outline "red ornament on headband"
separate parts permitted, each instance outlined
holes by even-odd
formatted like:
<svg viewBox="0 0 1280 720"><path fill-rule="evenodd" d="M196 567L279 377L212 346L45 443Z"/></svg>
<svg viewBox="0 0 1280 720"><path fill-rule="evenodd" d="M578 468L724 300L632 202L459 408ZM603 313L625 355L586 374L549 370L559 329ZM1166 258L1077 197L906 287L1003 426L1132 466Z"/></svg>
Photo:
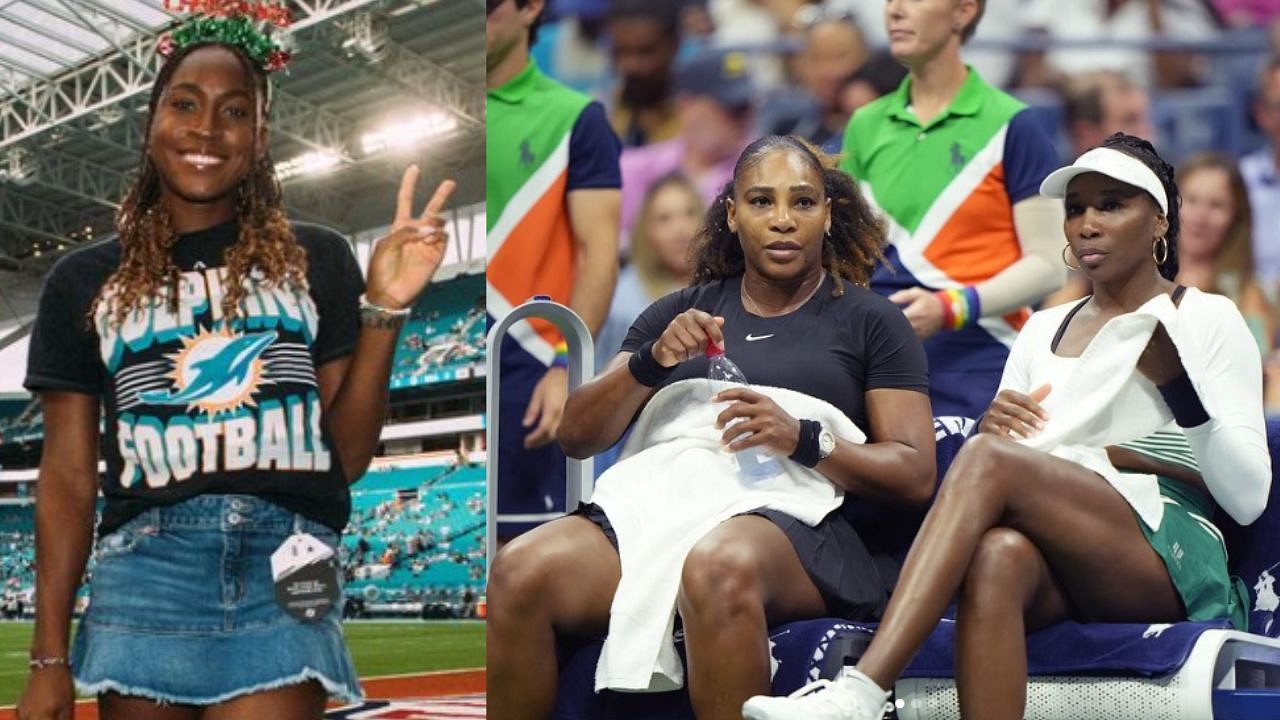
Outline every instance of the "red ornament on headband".
<svg viewBox="0 0 1280 720"><path fill-rule="evenodd" d="M272 32L272 26L283 29L292 23L291 11L283 3L267 0L163 0L164 8L171 12L189 12L197 15L172 32L160 37L156 51L166 58L178 49L194 44L208 42L221 43L237 47L268 73L284 68L292 57L292 53Z"/></svg>
<svg viewBox="0 0 1280 720"><path fill-rule="evenodd" d="M217 17L232 17L249 16L259 21L282 27L288 27L292 20L291 11L282 3L274 3L269 0L260 0L254 3L247 0L164 0L164 9L174 12L188 12L201 15Z"/></svg>

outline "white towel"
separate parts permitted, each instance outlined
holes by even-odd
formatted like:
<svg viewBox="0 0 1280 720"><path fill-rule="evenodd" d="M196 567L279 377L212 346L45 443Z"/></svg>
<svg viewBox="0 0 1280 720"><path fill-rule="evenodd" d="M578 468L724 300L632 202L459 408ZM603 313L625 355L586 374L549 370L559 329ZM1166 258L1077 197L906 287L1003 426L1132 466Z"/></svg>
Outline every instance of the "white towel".
<svg viewBox="0 0 1280 720"><path fill-rule="evenodd" d="M597 667L595 688L658 693L683 686L683 669L673 644L676 599L684 560L692 546L722 521L760 507L781 511L813 526L841 504L844 492L813 470L781 457L782 474L749 486L736 473L731 455L721 448L721 431L714 427L715 419L728 403L711 404L710 397L732 385L697 379L676 382L655 394L641 414L618 462L600 477L591 500L604 509L618 537L622 574L611 609L609 631ZM866 436L843 412L824 401L786 389L752 386L754 390L770 397L793 417L818 420L841 439L864 442Z"/></svg>
<svg viewBox="0 0 1280 720"><path fill-rule="evenodd" d="M1211 420L1196 428L1182 428L1192 447L1204 479L1216 502L1239 523L1248 524L1263 511L1269 492L1271 475L1261 402L1261 364L1255 344L1240 314L1227 298L1190 289L1176 308L1168 295L1159 294L1134 311L1112 318L1096 334L1078 360L1064 364L1050 350L1051 340L1071 307L1061 306L1035 314L1024 329L1011 352L1001 387L1028 393L1048 381L1053 387L1042 404L1050 418L1043 431L1020 442L1090 468L1108 480L1152 529L1158 529L1164 510L1155 476L1118 472L1108 460L1104 447L1143 438L1170 425L1173 417L1157 388L1136 367L1158 321L1164 325Z"/></svg>

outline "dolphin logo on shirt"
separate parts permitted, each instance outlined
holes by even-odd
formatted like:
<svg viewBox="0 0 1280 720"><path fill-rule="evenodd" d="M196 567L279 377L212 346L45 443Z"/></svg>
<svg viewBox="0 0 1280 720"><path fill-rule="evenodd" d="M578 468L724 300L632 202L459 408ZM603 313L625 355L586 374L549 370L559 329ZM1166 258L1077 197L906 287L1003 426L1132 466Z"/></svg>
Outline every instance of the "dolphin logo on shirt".
<svg viewBox="0 0 1280 720"><path fill-rule="evenodd" d="M218 333L201 334L191 341L184 340L184 350L174 356L175 368L172 376L180 387L178 391L145 391L138 394L139 400L146 403L165 405L197 405L209 411L227 409L251 402L248 399L261 377L260 355L278 337L276 332L268 331L244 336L230 336Z"/></svg>

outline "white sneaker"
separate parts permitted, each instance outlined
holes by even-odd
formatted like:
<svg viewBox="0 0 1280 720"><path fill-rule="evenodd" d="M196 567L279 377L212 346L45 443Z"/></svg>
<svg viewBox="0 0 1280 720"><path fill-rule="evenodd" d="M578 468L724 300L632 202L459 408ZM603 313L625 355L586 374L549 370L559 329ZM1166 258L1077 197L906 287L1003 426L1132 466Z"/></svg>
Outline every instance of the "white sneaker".
<svg viewBox="0 0 1280 720"><path fill-rule="evenodd" d="M833 681L821 679L804 686L786 697L755 696L744 702L743 713L745 720L881 720L892 705L886 701L878 707L869 703L853 686L853 679L842 676Z"/></svg>

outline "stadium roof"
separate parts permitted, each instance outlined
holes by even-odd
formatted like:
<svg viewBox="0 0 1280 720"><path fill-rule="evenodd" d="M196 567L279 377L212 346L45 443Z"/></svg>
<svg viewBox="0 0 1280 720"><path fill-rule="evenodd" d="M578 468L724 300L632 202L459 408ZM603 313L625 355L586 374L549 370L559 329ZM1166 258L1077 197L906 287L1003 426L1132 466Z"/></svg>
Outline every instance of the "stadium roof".
<svg viewBox="0 0 1280 720"><path fill-rule="evenodd" d="M158 28L172 20L170 15L154 5L136 0L80 0L76 2L61 0L0 0L0 67L6 87L15 87L50 78L96 56L106 53L127 40L136 30Z"/></svg>
<svg viewBox="0 0 1280 720"><path fill-rule="evenodd" d="M454 205L483 202L484 124L484 19L480 0L287 0L295 16L292 31L299 53L278 83L271 128L271 151L279 169L288 160L298 173L285 180L288 209L296 218L328 224L349 233L388 223L401 168L413 161L424 166L424 189L448 174L461 180ZM177 22L159 0L0 0L0 266L41 272L61 251L111 232L113 215L139 163L147 97L160 60L153 50L157 38Z"/></svg>

